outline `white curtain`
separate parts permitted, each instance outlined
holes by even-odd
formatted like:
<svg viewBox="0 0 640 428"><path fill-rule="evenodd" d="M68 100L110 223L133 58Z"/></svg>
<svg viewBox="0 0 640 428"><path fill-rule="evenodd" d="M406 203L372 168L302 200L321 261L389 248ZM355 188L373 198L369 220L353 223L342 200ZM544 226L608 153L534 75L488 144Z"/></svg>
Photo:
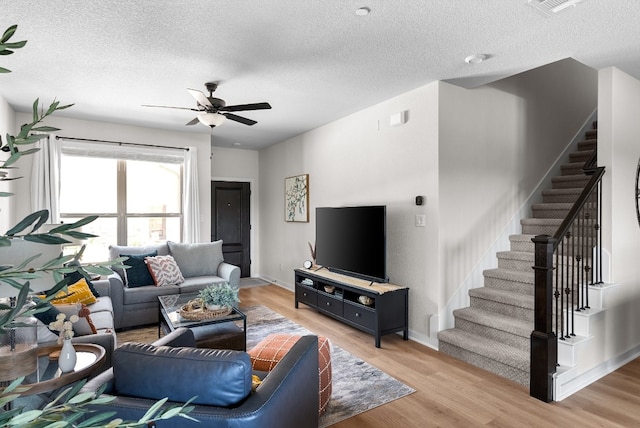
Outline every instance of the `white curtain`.
<svg viewBox="0 0 640 428"><path fill-rule="evenodd" d="M197 243L200 239L200 212L197 161L197 147L189 147L189 151L185 151L184 172L183 206L184 208L183 239L185 243Z"/></svg>
<svg viewBox="0 0 640 428"><path fill-rule="evenodd" d="M45 209L49 210L49 218L48 223L59 223L60 217L59 201L60 189L61 149L61 142L56 139L54 135L49 135L48 138L44 138L35 143L34 147L41 149L33 154L32 162L31 187L31 207L32 211L36 211Z"/></svg>

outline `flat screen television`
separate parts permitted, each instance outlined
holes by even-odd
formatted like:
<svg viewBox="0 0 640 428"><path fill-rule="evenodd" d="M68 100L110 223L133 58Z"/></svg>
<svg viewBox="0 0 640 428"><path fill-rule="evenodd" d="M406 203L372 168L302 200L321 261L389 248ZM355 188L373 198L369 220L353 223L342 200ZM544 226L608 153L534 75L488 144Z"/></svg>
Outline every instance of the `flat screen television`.
<svg viewBox="0 0 640 428"><path fill-rule="evenodd" d="M388 282L386 267L386 206L359 206L355 207L316 207L316 263L333 271L376 282Z"/></svg>

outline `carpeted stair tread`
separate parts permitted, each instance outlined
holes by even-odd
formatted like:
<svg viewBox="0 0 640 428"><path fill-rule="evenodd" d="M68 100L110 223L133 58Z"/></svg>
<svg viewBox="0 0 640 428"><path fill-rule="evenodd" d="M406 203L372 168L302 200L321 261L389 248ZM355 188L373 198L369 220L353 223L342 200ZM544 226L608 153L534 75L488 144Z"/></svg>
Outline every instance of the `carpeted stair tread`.
<svg viewBox="0 0 640 428"><path fill-rule="evenodd" d="M533 329L533 325L529 322L515 318L475 308L468 307L460 309L454 311L454 315L456 319L460 318L475 324L487 326L499 331L523 337L528 340Z"/></svg>
<svg viewBox="0 0 640 428"><path fill-rule="evenodd" d="M595 138L591 138L593 139L589 139L583 140L578 142L578 150L581 151L592 150L596 150L597 148L597 139Z"/></svg>
<svg viewBox="0 0 640 428"><path fill-rule="evenodd" d="M553 236L562 222L562 219L531 218L527 218L520 221L522 228L522 232L525 234L540 235L544 234L548 235Z"/></svg>
<svg viewBox="0 0 640 428"><path fill-rule="evenodd" d="M462 330L454 328L442 331L438 335L438 339L451 344L457 347L465 349L479 355L483 356L519 370L528 372L530 364L529 360L530 358L528 353L524 351L508 345L489 339L471 334ZM487 367L481 367L489 370L494 371Z"/></svg>
<svg viewBox="0 0 640 428"><path fill-rule="evenodd" d="M562 188L558 189L548 189L542 191L543 203L574 203L582 192L583 188Z"/></svg>
<svg viewBox="0 0 640 428"><path fill-rule="evenodd" d="M578 151L570 153L569 156L569 161L572 162L580 162L584 163L585 162L590 158L594 151L595 150L581 150L583 151Z"/></svg>
<svg viewBox="0 0 640 428"><path fill-rule="evenodd" d="M510 281L519 282L530 284L534 283L535 274L532 267L530 272L521 271L517 270L509 270L501 268L494 268L492 269L487 269L483 271L485 278L487 277L501 279Z"/></svg>
<svg viewBox="0 0 640 428"><path fill-rule="evenodd" d="M534 263L528 263L530 272L526 272L517 270L507 269L500 267L493 269L488 269L483 271L484 281L484 287L494 289L531 296L534 296L535 282L535 276L531 267ZM499 264L505 264L504 262Z"/></svg>
<svg viewBox="0 0 640 428"><path fill-rule="evenodd" d="M563 219L567 216L574 204L573 203L559 202L548 203L543 203L533 204L531 208L533 217L536 218L548 218ZM588 202L583 209L590 210L592 214L595 214L595 208L594 204Z"/></svg>
<svg viewBox="0 0 640 428"><path fill-rule="evenodd" d="M494 302L521 308L533 310L534 308L534 301L533 296L496 289L488 287L481 287L475 288L469 290L470 297Z"/></svg>
<svg viewBox="0 0 640 428"><path fill-rule="evenodd" d="M584 165L584 161L580 161L576 162L572 162L561 165L561 174L565 176L568 175L575 175L580 174L582 173L582 169Z"/></svg>
<svg viewBox="0 0 640 428"><path fill-rule="evenodd" d="M551 181L552 183L552 187L556 189L561 188L584 188L589 181L589 177L584 175L562 175L553 177Z"/></svg>
<svg viewBox="0 0 640 428"><path fill-rule="evenodd" d="M533 261L535 255L531 252L523 251L517 251L510 250L506 251L500 251L496 253L498 259L502 258L507 259L523 261Z"/></svg>
<svg viewBox="0 0 640 428"><path fill-rule="evenodd" d="M511 251L530 252L535 252L535 245L531 240L537 235L529 234L515 234L509 236L510 245Z"/></svg>

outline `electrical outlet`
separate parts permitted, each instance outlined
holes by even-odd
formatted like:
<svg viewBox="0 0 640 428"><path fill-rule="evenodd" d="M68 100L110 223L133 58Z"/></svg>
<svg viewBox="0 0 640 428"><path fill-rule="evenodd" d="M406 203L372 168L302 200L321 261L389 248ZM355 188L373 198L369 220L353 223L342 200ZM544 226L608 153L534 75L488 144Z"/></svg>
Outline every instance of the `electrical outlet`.
<svg viewBox="0 0 640 428"><path fill-rule="evenodd" d="M422 214L419 214L415 216L415 226L418 227L425 227L426 225L426 215Z"/></svg>

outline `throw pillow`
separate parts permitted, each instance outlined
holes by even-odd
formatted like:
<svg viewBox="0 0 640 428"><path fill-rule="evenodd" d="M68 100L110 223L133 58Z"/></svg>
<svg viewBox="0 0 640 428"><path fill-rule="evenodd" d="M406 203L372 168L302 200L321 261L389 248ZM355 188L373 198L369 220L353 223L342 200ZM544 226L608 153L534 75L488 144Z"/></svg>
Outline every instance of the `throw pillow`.
<svg viewBox="0 0 640 428"><path fill-rule="evenodd" d="M90 317L90 310L86 305L79 303L75 303L73 304L65 304L55 305L56 309L61 313L65 313L67 320L73 315L79 315L79 320L72 324L75 335L81 336L98 333Z"/></svg>
<svg viewBox="0 0 640 428"><path fill-rule="evenodd" d="M165 256L146 257L145 262L156 286L177 285L184 282L184 278L179 267L173 257L169 255Z"/></svg>
<svg viewBox="0 0 640 428"><path fill-rule="evenodd" d="M90 280L86 278L80 273L78 271L63 275L66 278L70 278L71 283L77 282L84 277L87 282L88 286L92 293L97 299L100 295ZM78 261L74 260L70 262L65 266L75 267L82 266Z"/></svg>
<svg viewBox="0 0 640 428"><path fill-rule="evenodd" d="M57 316L60 312L55 306L50 303L52 302L48 302L43 305L48 309L41 312L34 314L34 317L40 321L45 325L48 326L50 323L55 321ZM40 296L33 296L33 300L42 300Z"/></svg>
<svg viewBox="0 0 640 428"><path fill-rule="evenodd" d="M167 242L171 255L173 256L185 277L191 277L217 275L219 265L224 261L222 249L223 241L219 240L211 243L197 243L193 244L177 243L170 241Z"/></svg>
<svg viewBox="0 0 640 428"><path fill-rule="evenodd" d="M157 251L145 254L120 254L120 257L127 257L129 258L122 263L130 267L124 270L125 287L126 286L131 288L155 284L154 281L145 263L144 259L147 257L157 256Z"/></svg>
<svg viewBox="0 0 640 428"><path fill-rule="evenodd" d="M64 304L77 303L92 304L97 302L96 298L90 290L85 277L75 283L67 287L68 293L63 290L59 291L51 301L52 304Z"/></svg>
<svg viewBox="0 0 640 428"><path fill-rule="evenodd" d="M185 402L192 397L196 397L192 403L212 406L231 407L245 400L252 390L252 372L250 359L247 353L239 351L160 346L130 342L122 345L114 351L113 361L114 387L116 394L157 400L167 397L170 402Z"/></svg>

